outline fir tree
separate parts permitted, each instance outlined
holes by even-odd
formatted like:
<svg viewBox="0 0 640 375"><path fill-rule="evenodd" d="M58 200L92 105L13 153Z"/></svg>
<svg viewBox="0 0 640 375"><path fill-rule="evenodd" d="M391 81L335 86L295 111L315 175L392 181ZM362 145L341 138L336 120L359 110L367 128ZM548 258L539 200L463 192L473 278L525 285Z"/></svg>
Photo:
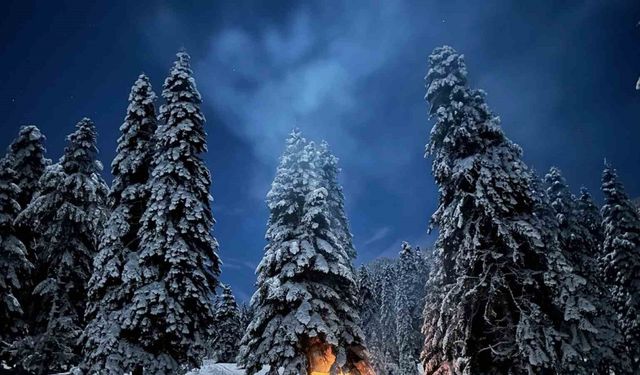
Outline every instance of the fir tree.
<svg viewBox="0 0 640 375"><path fill-rule="evenodd" d="M327 143L323 141L320 145L319 150L320 165L324 174L325 187L328 194L328 204L331 210L333 227L332 229L341 242L344 248L352 259L355 259L356 253L353 243L353 237L351 233L345 211L344 195L342 188L338 182L338 176L340 169L338 166L338 158L333 155L330 151Z"/></svg>
<svg viewBox="0 0 640 375"><path fill-rule="evenodd" d="M160 109L160 119L163 124L158 127L154 137L156 144L151 166L152 170L148 183L149 199L141 220L139 249L132 264L132 269L126 271L127 276L135 279L135 287L130 298L130 308L123 311L120 327L123 337L135 338L136 342L145 352L153 355L156 359L144 358L140 364L144 371L155 374L173 374L183 372L181 368L197 366L205 353L205 343L211 335L214 310L212 301L218 282L219 268L218 245L211 232L214 221L210 206L210 194L211 176L200 155L206 151L205 119L200 109L201 99L193 78L188 54L180 51L169 76L165 81L162 95L166 102Z"/></svg>
<svg viewBox="0 0 640 375"><path fill-rule="evenodd" d="M589 239L590 241L594 241L589 247L597 250L599 257L602 252L602 245L604 238L602 223L602 217L599 209L588 190L584 187L581 187L579 196L577 201L578 219L579 223L588 230L590 234Z"/></svg>
<svg viewBox="0 0 640 375"><path fill-rule="evenodd" d="M51 164L50 160L43 157L46 151L44 145L45 137L35 125L21 127L18 136L9 147L7 152L11 159L11 167L16 175L16 183L20 190L17 200L22 210L26 208L38 187L38 182L47 166ZM15 225L16 236L26 245L27 258L33 265L38 264L37 254L35 250L37 234L33 230L29 222L24 225ZM31 306L30 292L37 280L41 280L44 276L34 270L28 278L23 278L24 288L19 294L19 299L24 302L26 320L29 325L35 306Z"/></svg>
<svg viewBox="0 0 640 375"><path fill-rule="evenodd" d="M265 255L258 268L257 290L252 299L254 317L245 334L238 359L251 375L257 373L263 366L270 365L269 375L276 375L280 367L285 375L305 375L309 372L308 353L315 345L327 345L337 357L333 370L345 370L357 374L354 364L362 360L364 355L363 340L355 307L355 278L349 253L344 247L341 237L333 232L335 216L330 203L316 146L312 143L307 144L298 131L294 131L288 139L286 148L267 199L268 206L271 212L266 237L268 243L265 249Z"/></svg>
<svg viewBox="0 0 640 375"><path fill-rule="evenodd" d="M398 362L401 373L406 375L417 374L417 366L422 338L420 334L420 329L415 314L418 305L421 301L421 288L416 254L412 248L407 242L403 242L398 263L398 280L395 294L396 336L395 340L399 354Z"/></svg>
<svg viewBox="0 0 640 375"><path fill-rule="evenodd" d="M240 312L235 299L229 286L223 284L223 291L220 299L216 307L216 315L215 319L216 329L216 333L215 338L212 343L213 358L218 362L228 363L229 362L234 362L238 353L240 341L243 333L240 317Z"/></svg>
<svg viewBox="0 0 640 375"><path fill-rule="evenodd" d="M359 310L360 324L364 331L366 337L370 337L375 333L372 331L366 331L363 327L374 327L374 322L377 317L377 305L379 302L377 296L374 292L373 282L367 267L362 266L358 269L357 278L357 291L358 289L357 305Z"/></svg>
<svg viewBox="0 0 640 375"><path fill-rule="evenodd" d="M482 91L470 89L467 85L467 72L463 57L449 47L436 48L430 58L431 68L427 75L427 100L431 103L430 113L436 120L425 152L434 158L432 171L440 190L439 206L432 218L432 227L438 227L434 264L429 283L430 295L425 307L424 331L426 338L423 356L426 374L505 374L559 371L566 362L577 362L579 347L574 347L575 340L593 333L592 325L584 315L591 309L572 297L585 281L572 273L557 244L554 231L537 212L537 208L546 204L534 189L535 177L521 160L521 149L504 136L497 119L489 110ZM584 369L576 369L575 373L586 373Z"/></svg>
<svg viewBox="0 0 640 375"><path fill-rule="evenodd" d="M598 237L594 237L595 228L590 227L592 223L582 221L581 217L586 220L584 209L591 211L595 207L589 196L584 196L583 208L581 209L576 198L572 195L567 184L560 171L554 166L545 177L545 181L548 185L547 192L558 223L558 240L565 257L572 265L576 273L586 279L586 286L573 297L578 298L583 305L588 306L593 302L592 311L588 311L589 321L593 322L597 331L597 335L581 335L575 345L580 347L580 352L585 354L582 358L578 358L580 362L586 362L599 369L601 373L609 373L612 369L617 375L630 371L629 362L624 354L622 334L615 319L615 313L611 307L608 294L600 276L598 267L599 245ZM565 372L572 372L577 365L574 363L566 363Z"/></svg>
<svg viewBox="0 0 640 375"><path fill-rule="evenodd" d="M249 305L245 303L242 303L239 309L240 322L241 326L241 335L245 333L250 323L253 318L253 311Z"/></svg>
<svg viewBox="0 0 640 375"><path fill-rule="evenodd" d="M397 277L395 263L384 265L381 270L380 301L380 316L379 337L381 354L383 355L385 367L385 372L389 372L394 368L398 367L399 352L396 343L396 338L398 333L396 323L396 311L395 307L396 293L396 283Z"/></svg>
<svg viewBox="0 0 640 375"><path fill-rule="evenodd" d="M19 294L25 287L25 281L33 267L26 257L26 246L17 238L15 227L13 223L20 210L20 206L17 200L20 192L17 182L16 173L12 168L13 160L8 156L0 160L0 268L3 272L0 272L0 351L4 349L17 339L24 336L26 332L22 302L18 299Z"/></svg>
<svg viewBox="0 0 640 375"><path fill-rule="evenodd" d="M86 316L88 323L83 335L83 347L84 355L82 367L89 373L122 374L133 370L141 363L153 360L153 356L140 348L135 337L122 330L122 326L132 310L132 297L138 288L142 288L138 262L140 218L145 209L149 194L148 182L153 151L152 137L157 127L154 103L156 96L147 77L141 74L131 89L126 116L120 130L122 134L118 140L117 153L111 165L113 180L109 195L109 207L111 211L99 244L99 252L93 261L94 272L89 282L88 301Z"/></svg>
<svg viewBox="0 0 640 375"><path fill-rule="evenodd" d="M382 349L384 341L381 337L380 322L380 295L376 278L378 275L374 272L370 270L368 266L363 265L358 269L357 276L357 286L358 294L357 303L360 320L360 325L363 331L369 353L370 360L374 368L376 373L381 374L384 370L384 350Z"/></svg>
<svg viewBox="0 0 640 375"><path fill-rule="evenodd" d="M602 179L602 190L604 194L605 202L602 211L604 233L603 254L602 260L604 277L609 286L613 301L625 338L626 346L633 361L632 367L637 369L640 365L640 219L637 211L626 193L622 184L618 179L617 173L613 167L606 165Z"/></svg>
<svg viewBox="0 0 640 375"><path fill-rule="evenodd" d="M44 146L45 137L36 126L31 125L21 127L18 136L9 147L8 153L12 156L12 168L16 174L16 182L20 190L17 201L23 209L29 204L38 185L38 181L43 174L45 169L51 162L44 157L46 150Z"/></svg>
<svg viewBox="0 0 640 375"><path fill-rule="evenodd" d="M40 374L67 370L79 361L79 348L77 344L84 322L86 286L92 271L91 263L97 247L97 241L105 216L106 185L100 176L102 166L96 159L97 153L95 128L91 120L85 118L76 125L77 130L68 137L68 144L58 164L48 167L40 180L39 189L29 205L18 217L18 221L31 223L38 234L38 259L45 278L36 285L33 294L37 301L36 319L32 329L33 336L19 345L17 351L26 346L19 358L21 365L33 373Z"/></svg>

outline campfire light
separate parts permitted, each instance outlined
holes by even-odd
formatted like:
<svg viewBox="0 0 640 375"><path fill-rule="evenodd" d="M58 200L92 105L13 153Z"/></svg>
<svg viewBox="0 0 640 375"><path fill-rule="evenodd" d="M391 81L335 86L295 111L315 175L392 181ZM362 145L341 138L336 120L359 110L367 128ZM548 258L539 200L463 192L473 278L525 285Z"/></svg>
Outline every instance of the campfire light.
<svg viewBox="0 0 640 375"><path fill-rule="evenodd" d="M318 340L314 340L311 344L307 355L309 364L310 372L309 370L310 375L330 375L331 367L335 363L336 357L331 346ZM355 364L356 369L360 372L361 375L375 375L370 366L363 361L361 361ZM351 372L339 371L337 375L351 375Z"/></svg>

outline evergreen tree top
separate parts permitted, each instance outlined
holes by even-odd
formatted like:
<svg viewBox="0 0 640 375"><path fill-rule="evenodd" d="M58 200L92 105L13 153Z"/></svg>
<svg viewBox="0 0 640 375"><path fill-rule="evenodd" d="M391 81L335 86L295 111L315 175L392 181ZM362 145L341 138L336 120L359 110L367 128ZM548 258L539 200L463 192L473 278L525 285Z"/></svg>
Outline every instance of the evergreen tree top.
<svg viewBox="0 0 640 375"><path fill-rule="evenodd" d="M597 242L601 243L603 238L602 227L602 218L600 214L600 210L595 203L591 194L585 187L581 187L579 196L577 200L577 206L579 217L579 221L586 227Z"/></svg>
<svg viewBox="0 0 640 375"><path fill-rule="evenodd" d="M426 156L436 156L435 165L439 162L440 158L453 159L464 159L472 155L484 152L491 147L500 146L509 148L513 158L521 157L521 149L506 138L500 126L500 119L493 115L485 101L485 93L480 90L473 90L468 87L467 76L467 71L463 55L458 54L452 47L437 47L429 58L431 66L425 78L427 87L427 93L425 97L431 105L430 114L436 117L436 121L431 131L429 143L426 148ZM473 160L469 159L462 164L447 166L451 168L467 168ZM449 170L434 170L435 179L441 178L443 173L448 174ZM436 155L442 150L445 154Z"/></svg>
<svg viewBox="0 0 640 375"><path fill-rule="evenodd" d="M340 172L340 168L338 166L339 159L331 153L329 146L327 142L323 140L318 147L321 159L322 167L324 168L325 172L330 174L335 178L338 172Z"/></svg>
<svg viewBox="0 0 640 375"><path fill-rule="evenodd" d="M425 98L431 105L430 113L434 113L440 105L448 100L448 95L457 87L465 87L467 84L467 71L464 56L457 53L456 50L449 46L436 47L429 57L429 62L430 68L425 78L428 85L428 89Z"/></svg>
<svg viewBox="0 0 640 375"><path fill-rule="evenodd" d="M401 257L405 256L409 256L413 254L413 251L412 247L407 241L403 241L401 245L401 249L400 254Z"/></svg>
<svg viewBox="0 0 640 375"><path fill-rule="evenodd" d="M587 206L592 206L598 208L595 204L592 196L588 189L586 187L582 186L581 188L580 186L580 194L578 198L579 201L584 203Z"/></svg>
<svg viewBox="0 0 640 375"><path fill-rule="evenodd" d="M236 299L233 297L233 293L231 288L230 285L222 283L220 283L220 287L222 288L222 293L220 294L224 297L230 297Z"/></svg>
<svg viewBox="0 0 640 375"><path fill-rule="evenodd" d="M41 155L45 152L44 144L45 137L37 126L33 125L27 125L21 127L19 131L18 136L9 147L9 150L13 152L14 157L22 159L30 156L34 153Z"/></svg>
<svg viewBox="0 0 640 375"><path fill-rule="evenodd" d="M12 155L12 165L16 175L16 182L21 190L18 201L24 209L31 199L36 188L38 180L44 172L45 168L52 162L44 157L46 150L44 145L45 137L35 125L22 126L17 137L11 144L8 149L8 154Z"/></svg>
<svg viewBox="0 0 640 375"><path fill-rule="evenodd" d="M613 239L616 236L621 236L625 238L625 246L640 247L640 218L638 212L626 192L622 183L618 178L616 170L610 164L606 164L603 172L602 183L602 189L605 199L605 203L602 209L603 223L605 231L609 240ZM615 247L615 240L612 244L607 240L605 243L605 252L609 246Z"/></svg>
<svg viewBox="0 0 640 375"><path fill-rule="evenodd" d="M602 188L605 198L606 203L623 202L630 202L630 198L625 191L623 184L619 180L616 169L612 165L605 161L605 167L603 171L602 180Z"/></svg>
<svg viewBox="0 0 640 375"><path fill-rule="evenodd" d="M573 216L574 205L573 204L575 199L572 195L566 182L559 169L555 167L551 167L548 173L545 177L545 181L549 186L547 190L549 198L551 199L551 204L555 211L557 219L561 225L566 224L565 221L569 219L568 216Z"/></svg>
<svg viewBox="0 0 640 375"><path fill-rule="evenodd" d="M154 102L156 98L148 77L142 73L132 86L129 96L129 103L124 121L120 128L121 135L118 139L117 153L111 165L113 178L111 192L112 204L118 204L122 192L129 186L136 184L143 184L147 181L149 173L149 167L154 149L153 142L153 137L157 127Z"/></svg>
<svg viewBox="0 0 640 375"><path fill-rule="evenodd" d="M190 56L185 52L179 52L169 75L164 82L162 95L166 103L161 106L159 118L164 124L166 135L157 139L160 148L181 148L181 154L196 154L206 151L206 134L204 128L205 117L201 111L200 106L202 99L196 85L190 65ZM190 140L186 143L181 141L186 139Z"/></svg>
<svg viewBox="0 0 640 375"><path fill-rule="evenodd" d="M61 166L67 174L79 173L88 175L93 174L99 174L102 170L102 165L97 159L97 133L94 123L88 118L84 118L76 124L76 131L70 134L67 138L68 144L65 148L64 154L60 161Z"/></svg>

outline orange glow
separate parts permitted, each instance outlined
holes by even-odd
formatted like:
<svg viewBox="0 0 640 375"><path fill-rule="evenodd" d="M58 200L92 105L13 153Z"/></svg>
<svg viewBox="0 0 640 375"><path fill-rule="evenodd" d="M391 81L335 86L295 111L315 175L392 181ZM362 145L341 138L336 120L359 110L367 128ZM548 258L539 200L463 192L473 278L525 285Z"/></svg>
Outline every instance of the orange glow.
<svg viewBox="0 0 640 375"><path fill-rule="evenodd" d="M336 357L331 346L316 339L311 342L310 348L307 355L308 357L310 371L310 375L329 375L331 370L331 366L335 363ZM359 371L361 375L375 375L371 367L364 361L360 361L353 366ZM350 372L339 371L337 375L350 375Z"/></svg>

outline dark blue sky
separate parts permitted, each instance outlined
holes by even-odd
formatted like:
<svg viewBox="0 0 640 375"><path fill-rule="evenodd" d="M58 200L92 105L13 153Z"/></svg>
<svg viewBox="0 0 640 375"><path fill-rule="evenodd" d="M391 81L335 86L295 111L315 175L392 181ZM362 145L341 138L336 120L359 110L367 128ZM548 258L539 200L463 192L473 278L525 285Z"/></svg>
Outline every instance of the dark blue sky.
<svg viewBox="0 0 640 375"><path fill-rule="evenodd" d="M237 1L4 1L0 25L0 147L5 147L23 124L36 124L47 134L49 157L57 160L63 149L65 136L82 116L89 116L97 123L102 162L110 165L130 86L141 71L149 75L158 94L177 50L184 46L192 56L196 79L203 96L210 150L205 158L213 174L214 214L219 222L213 231L221 244L223 277L243 300L253 292L254 269L262 255L267 214L264 201L286 134L296 126L314 140L326 139L341 161L348 210L360 262L396 253L402 239L423 245L433 241L424 232L438 196L423 151L430 127L423 98L427 56L437 45L450 44L466 55L472 84L487 91L489 104L502 118L507 135L524 147L526 161L541 172L557 164L575 190L585 184L599 199L599 180L604 157L614 162L631 196L640 195L640 94L633 89L640 70L640 2L634 0L580 1L321 1L313 2Z"/></svg>

